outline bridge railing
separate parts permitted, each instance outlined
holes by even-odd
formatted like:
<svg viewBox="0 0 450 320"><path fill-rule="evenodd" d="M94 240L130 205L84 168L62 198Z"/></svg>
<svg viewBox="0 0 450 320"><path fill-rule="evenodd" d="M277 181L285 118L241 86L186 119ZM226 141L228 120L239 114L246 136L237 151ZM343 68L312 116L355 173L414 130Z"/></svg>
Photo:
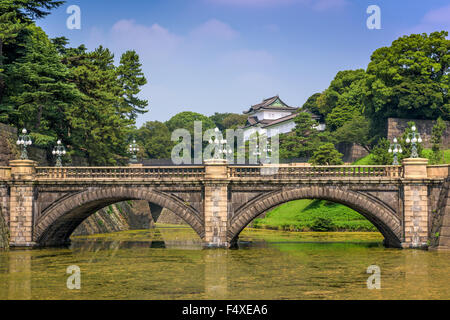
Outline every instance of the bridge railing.
<svg viewBox="0 0 450 320"><path fill-rule="evenodd" d="M444 165L433 165L427 166L427 174L429 178L447 178L450 174L450 165L446 164Z"/></svg>
<svg viewBox="0 0 450 320"><path fill-rule="evenodd" d="M9 180L11 176L11 169L10 167L6 167L2 166L1 168L0 166L0 180Z"/></svg>
<svg viewBox="0 0 450 320"><path fill-rule="evenodd" d="M321 178L332 177L336 178L369 177L377 177L400 178L403 176L403 166L324 166L306 167L284 166L274 166L232 166L228 167L228 173L230 178L240 178L265 177L275 179L304 178Z"/></svg>
<svg viewBox="0 0 450 320"><path fill-rule="evenodd" d="M60 168L56 167L40 167L36 168L36 174L37 178L42 180L61 179L161 179L184 178L194 178L196 179L203 178L205 174L205 170L203 166L187 166L183 167L64 167Z"/></svg>

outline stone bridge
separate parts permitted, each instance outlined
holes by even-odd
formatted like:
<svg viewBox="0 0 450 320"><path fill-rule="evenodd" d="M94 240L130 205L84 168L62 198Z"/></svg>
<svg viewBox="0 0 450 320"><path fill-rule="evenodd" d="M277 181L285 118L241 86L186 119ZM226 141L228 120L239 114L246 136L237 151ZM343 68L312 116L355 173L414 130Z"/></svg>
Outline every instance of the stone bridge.
<svg viewBox="0 0 450 320"><path fill-rule="evenodd" d="M256 217L284 203L299 199L323 199L343 204L355 210L367 218L384 235L386 247L425 248L430 246L448 248L450 237L449 170L448 166L427 166L427 159L406 159L402 166L334 166L312 167L286 165L256 166L233 166L220 161L210 161L201 166L143 167L37 167L35 162L27 160L13 160L8 167L0 167L0 203L6 224L10 230L10 247L53 246L68 244L71 234L81 222L96 211L113 203L129 200L147 200L151 205L152 210L170 209L194 229L207 247L231 247L236 241L241 231Z"/></svg>

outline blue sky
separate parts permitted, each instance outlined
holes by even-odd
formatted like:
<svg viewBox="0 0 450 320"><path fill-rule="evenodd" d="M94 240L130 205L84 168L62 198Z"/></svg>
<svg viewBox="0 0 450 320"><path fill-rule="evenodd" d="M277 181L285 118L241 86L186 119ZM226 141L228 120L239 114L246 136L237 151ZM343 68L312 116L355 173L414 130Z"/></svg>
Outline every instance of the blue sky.
<svg viewBox="0 0 450 320"><path fill-rule="evenodd" d="M181 111L193 111L208 115L218 112L233 112L240 113L263 99L278 94L287 103L293 106L301 106L311 94L325 90L338 71L350 69L366 68L372 52L379 47L391 45L392 41L405 34L437 31L450 29L450 4L448 0L388 0L384 1L346 0L131 0L124 1L109 0L68 0L66 4L38 23L51 37L64 36L70 39L72 47L84 44L91 50L100 45L110 48L118 61L123 52L133 48L140 55L144 71L149 83L143 89L141 96L149 101L149 112L138 119L139 125L146 121L157 120L164 121ZM81 10L81 30L70 30L66 28L67 8L71 5L78 5ZM366 12L368 5L378 5L381 10L381 30L369 30L366 26L366 21L369 16Z"/></svg>

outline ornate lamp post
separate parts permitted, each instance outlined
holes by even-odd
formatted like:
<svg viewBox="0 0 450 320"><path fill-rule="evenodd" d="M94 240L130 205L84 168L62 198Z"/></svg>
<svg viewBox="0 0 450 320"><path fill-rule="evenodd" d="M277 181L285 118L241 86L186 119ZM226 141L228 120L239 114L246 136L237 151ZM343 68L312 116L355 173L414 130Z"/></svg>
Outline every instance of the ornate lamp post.
<svg viewBox="0 0 450 320"><path fill-rule="evenodd" d="M16 143L16 144L22 148L21 155L21 160L28 160L28 156L27 149L28 146L32 145L32 142L31 137L27 134L27 130L25 129L22 130L22 135L20 135Z"/></svg>
<svg viewBox="0 0 450 320"><path fill-rule="evenodd" d="M64 146L62 144L61 140L58 140L57 143L52 152L53 155L57 157L56 164L55 166L58 167L62 167L62 161L61 157L65 155L66 154L66 150Z"/></svg>
<svg viewBox="0 0 450 320"><path fill-rule="evenodd" d="M136 164L138 162L137 159L137 154L140 150L137 144L136 145L136 140L133 140L132 144L129 145L129 153L131 154L130 163L132 164Z"/></svg>
<svg viewBox="0 0 450 320"><path fill-rule="evenodd" d="M419 158L419 156L417 150L417 143L421 143L422 141L422 139L419 133L415 131L417 130L416 126L411 127L412 133L409 133L406 140L406 143L412 143L411 159L412 158Z"/></svg>
<svg viewBox="0 0 450 320"><path fill-rule="evenodd" d="M267 139L266 138L267 142L265 148L264 147L263 152L267 154L268 158L268 163L270 163L271 155L272 152L272 148L269 140ZM260 147L258 143L256 143L256 149L253 154L253 155L257 157L257 159L261 157L262 155L261 150L260 152Z"/></svg>
<svg viewBox="0 0 450 320"><path fill-rule="evenodd" d="M211 145L215 145L218 150L217 153L215 150L213 158L215 160L221 159L226 158L227 154L231 154L234 152L228 146L227 140L224 139L220 140L217 136L220 132L220 131L217 127L215 130L216 136L210 138L209 143Z"/></svg>
<svg viewBox="0 0 450 320"><path fill-rule="evenodd" d="M393 143L394 144L391 144L389 149L388 151L389 153L393 153L394 158L393 163L393 165L399 165L398 158L398 154L402 154L403 151L401 146L398 142L397 138L394 138Z"/></svg>

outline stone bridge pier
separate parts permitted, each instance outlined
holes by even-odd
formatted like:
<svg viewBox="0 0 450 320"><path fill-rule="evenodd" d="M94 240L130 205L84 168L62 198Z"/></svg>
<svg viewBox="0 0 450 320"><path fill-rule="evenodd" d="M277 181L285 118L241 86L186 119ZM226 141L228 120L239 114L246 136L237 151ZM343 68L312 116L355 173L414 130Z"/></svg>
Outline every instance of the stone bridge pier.
<svg viewBox="0 0 450 320"><path fill-rule="evenodd" d="M333 166L311 167L287 165L255 166L239 166L229 165L223 160L207 161L201 166L143 167L79 167L63 168L37 167L35 162L27 160L11 160L9 167L0 167L0 208L9 231L11 247L55 246L70 243L70 236L79 224L96 211L113 203L130 200L146 200L157 210L164 207L175 213L196 231L206 247L231 247L237 240L241 231L257 217L287 202L300 199L321 199L343 204L362 214L383 234L387 246L409 248L433 248L450 249L450 236L449 165L429 166L426 159L405 159L402 166Z"/></svg>

